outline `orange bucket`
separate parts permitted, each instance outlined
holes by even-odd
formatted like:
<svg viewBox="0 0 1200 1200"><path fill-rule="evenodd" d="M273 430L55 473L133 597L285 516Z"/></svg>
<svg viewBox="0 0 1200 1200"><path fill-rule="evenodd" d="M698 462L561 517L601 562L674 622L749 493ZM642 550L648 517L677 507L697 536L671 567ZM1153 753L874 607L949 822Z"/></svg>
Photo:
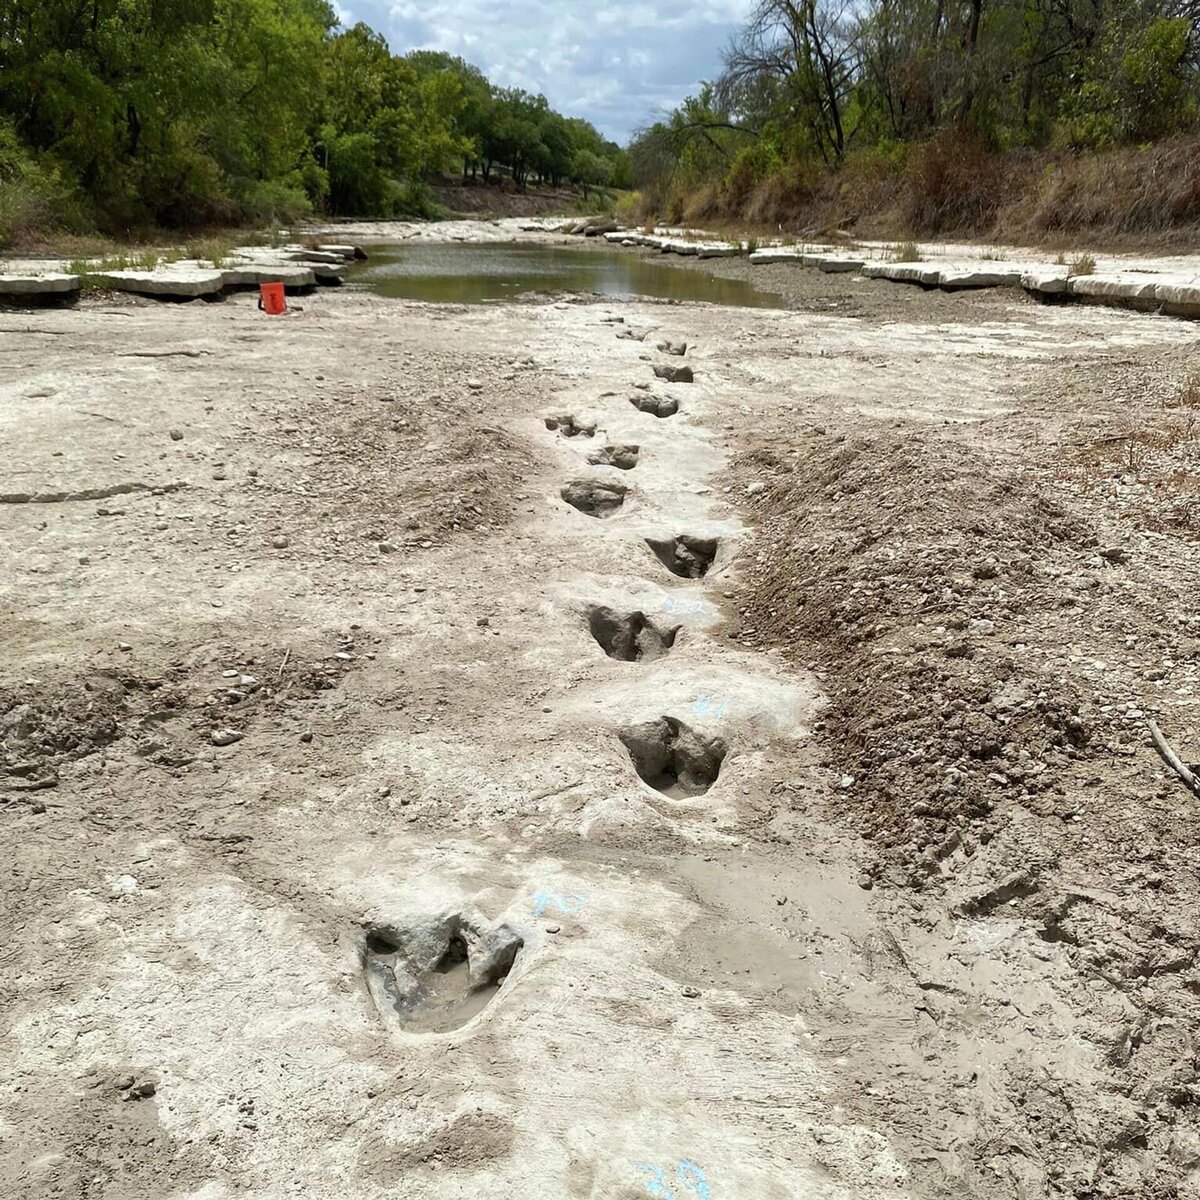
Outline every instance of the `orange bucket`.
<svg viewBox="0 0 1200 1200"><path fill-rule="evenodd" d="M259 309L270 315L281 315L287 312L287 307L285 295L285 288L283 283L265 283L260 286L260 292Z"/></svg>

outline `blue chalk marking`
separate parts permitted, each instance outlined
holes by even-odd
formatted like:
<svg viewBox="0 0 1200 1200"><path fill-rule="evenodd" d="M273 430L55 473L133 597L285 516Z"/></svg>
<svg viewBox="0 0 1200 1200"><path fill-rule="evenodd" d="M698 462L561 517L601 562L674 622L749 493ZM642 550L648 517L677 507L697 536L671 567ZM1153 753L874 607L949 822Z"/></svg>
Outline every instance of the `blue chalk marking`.
<svg viewBox="0 0 1200 1200"><path fill-rule="evenodd" d="M676 1169L677 1178L681 1186L699 1200L711 1200L711 1189L704 1172L694 1161L685 1159L679 1162ZM675 1200L675 1194L667 1183L665 1169L645 1164L637 1164L632 1169L646 1176L641 1182L647 1194L660 1200Z"/></svg>
<svg viewBox="0 0 1200 1200"><path fill-rule="evenodd" d="M553 908L567 915L577 916L588 903L586 897L576 894L570 894L563 896L542 892L532 895L533 917L542 917L546 912L547 908Z"/></svg>
<svg viewBox="0 0 1200 1200"><path fill-rule="evenodd" d="M692 1192L700 1200L710 1200L711 1191L703 1170L695 1163L690 1160L684 1160L679 1163L677 1170L677 1175L683 1187Z"/></svg>
<svg viewBox="0 0 1200 1200"><path fill-rule="evenodd" d="M704 602L698 600L688 601L680 601L673 598L669 598L664 601L663 611L670 613L682 613L699 614L703 612L705 607Z"/></svg>
<svg viewBox="0 0 1200 1200"><path fill-rule="evenodd" d="M642 1181L648 1195L660 1198L660 1200L675 1200L674 1194L667 1185L665 1177L665 1172L662 1168L645 1165L636 1165L633 1170L644 1173L647 1177Z"/></svg>

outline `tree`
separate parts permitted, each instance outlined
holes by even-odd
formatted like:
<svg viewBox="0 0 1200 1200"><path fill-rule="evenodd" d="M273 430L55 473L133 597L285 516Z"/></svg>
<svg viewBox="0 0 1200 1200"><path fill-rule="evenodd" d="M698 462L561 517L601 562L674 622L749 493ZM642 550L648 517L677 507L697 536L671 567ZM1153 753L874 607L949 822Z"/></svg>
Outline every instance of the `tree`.
<svg viewBox="0 0 1200 1200"><path fill-rule="evenodd" d="M572 177L582 188L585 201L590 189L607 186L612 177L613 169L611 161L588 149L584 149L576 153L571 166Z"/></svg>

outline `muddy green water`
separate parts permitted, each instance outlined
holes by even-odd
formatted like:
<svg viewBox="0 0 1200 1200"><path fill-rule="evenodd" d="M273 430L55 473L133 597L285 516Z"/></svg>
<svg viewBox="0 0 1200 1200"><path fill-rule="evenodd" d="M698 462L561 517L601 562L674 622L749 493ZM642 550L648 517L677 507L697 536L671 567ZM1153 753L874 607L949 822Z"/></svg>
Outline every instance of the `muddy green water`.
<svg viewBox="0 0 1200 1200"><path fill-rule="evenodd" d="M624 250L583 249L505 244L425 244L402 246L391 244L366 247L370 259L350 271L350 281L368 287L380 295L433 302L480 303L508 300L530 292L579 292L626 298L648 297L748 307L783 307L778 296L758 291L745 281L716 278L702 271L677 267Z"/></svg>

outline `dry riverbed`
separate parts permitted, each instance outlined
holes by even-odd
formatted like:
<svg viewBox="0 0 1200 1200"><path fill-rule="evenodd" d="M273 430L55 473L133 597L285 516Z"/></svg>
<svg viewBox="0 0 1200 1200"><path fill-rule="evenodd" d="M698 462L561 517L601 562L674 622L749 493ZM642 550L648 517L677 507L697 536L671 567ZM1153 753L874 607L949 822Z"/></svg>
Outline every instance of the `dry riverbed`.
<svg viewBox="0 0 1200 1200"><path fill-rule="evenodd" d="M99 1200L312 1197L845 1198L1199 1195L1195 800L1147 745L1145 716L1155 716L1187 760L1197 747L1197 494L1193 325L1109 309L1041 308L1010 292L949 296L779 267L756 268L755 282L796 306L788 311L565 298L457 308L322 290L271 320L246 296L182 306L100 299L0 320L2 630L0 816L6 828L0 1196ZM664 382L654 369L690 367L694 382Z"/></svg>

